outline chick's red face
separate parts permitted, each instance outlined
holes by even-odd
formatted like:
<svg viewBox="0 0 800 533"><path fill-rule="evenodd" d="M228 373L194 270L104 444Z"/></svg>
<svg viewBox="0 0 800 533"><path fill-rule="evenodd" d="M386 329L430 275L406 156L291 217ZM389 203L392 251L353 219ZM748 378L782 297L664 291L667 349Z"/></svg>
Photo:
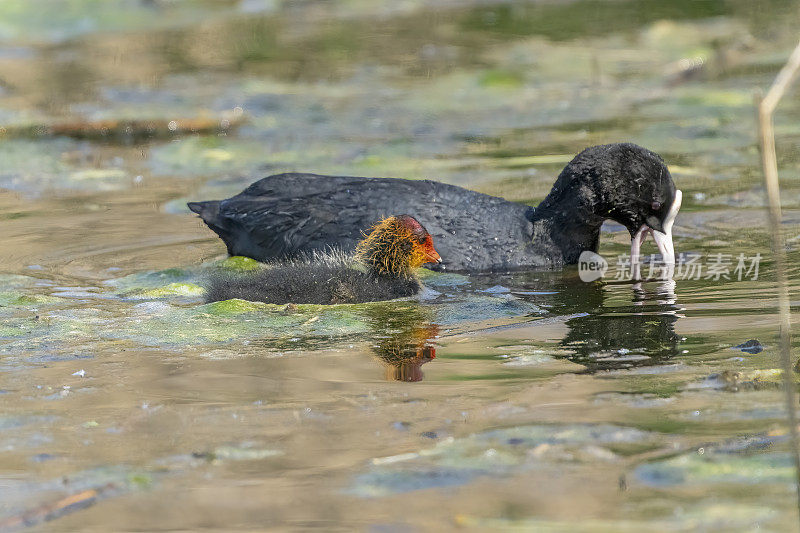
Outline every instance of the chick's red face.
<svg viewBox="0 0 800 533"><path fill-rule="evenodd" d="M415 268L426 263L436 263L441 262L441 257L434 247L432 236L427 231L414 217L407 215L402 215L397 218L399 223L411 233L414 246L414 254L415 258L413 266Z"/></svg>
<svg viewBox="0 0 800 533"><path fill-rule="evenodd" d="M425 262L432 262L437 263L441 262L441 257L434 247L433 242L432 236L429 234L427 234L422 245L422 248L428 260Z"/></svg>

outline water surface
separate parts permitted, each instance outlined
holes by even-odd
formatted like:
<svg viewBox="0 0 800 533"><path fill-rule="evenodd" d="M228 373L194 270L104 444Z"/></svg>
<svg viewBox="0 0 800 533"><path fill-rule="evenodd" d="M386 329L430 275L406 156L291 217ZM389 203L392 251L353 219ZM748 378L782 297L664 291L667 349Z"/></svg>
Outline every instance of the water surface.
<svg viewBox="0 0 800 533"><path fill-rule="evenodd" d="M72 1L53 11L46 2L9 0L0 7L0 369L0 530L236 530L331 528L390 531L463 528L612 531L788 530L795 522L777 359L775 298L753 121L752 91L769 84L796 40L797 3L784 1L733 2L337 2L333 3ZM613 279L584 284L574 269L487 275L422 274L427 289L420 298L372 304L289 308L237 301L203 305L202 279L214 268L247 268L247 261L226 261L220 241L185 208L185 201L227 197L261 176L284 171L436 179L534 204L544 197L562 165L588 144L634 141L663 155L685 197L675 231L678 251L733 257L728 277L630 283ZM793 291L798 288L800 105L790 95L775 118ZM608 223L600 249L612 263L627 250L627 232ZM738 254L763 257L757 279L733 273ZM733 348L755 338L762 349Z"/></svg>

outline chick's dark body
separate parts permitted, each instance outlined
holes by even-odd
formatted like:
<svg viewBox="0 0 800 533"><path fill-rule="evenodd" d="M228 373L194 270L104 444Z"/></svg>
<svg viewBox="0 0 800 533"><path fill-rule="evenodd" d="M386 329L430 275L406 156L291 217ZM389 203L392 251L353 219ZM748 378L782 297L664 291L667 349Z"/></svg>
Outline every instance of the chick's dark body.
<svg viewBox="0 0 800 533"><path fill-rule="evenodd" d="M206 301L210 302L226 300L235 298L277 304L291 303L302 304L340 304L387 300L414 295L421 289L420 283L416 277L403 278L379 275L357 268L348 258L329 258L322 261L315 260L273 264L259 271L239 274L222 272L210 277L207 284Z"/></svg>

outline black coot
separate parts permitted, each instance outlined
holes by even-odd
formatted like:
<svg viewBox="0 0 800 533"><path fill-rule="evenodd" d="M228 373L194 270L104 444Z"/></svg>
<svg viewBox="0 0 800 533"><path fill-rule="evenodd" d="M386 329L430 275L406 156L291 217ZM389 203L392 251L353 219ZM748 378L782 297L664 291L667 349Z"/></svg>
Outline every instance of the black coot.
<svg viewBox="0 0 800 533"><path fill-rule="evenodd" d="M230 255L243 255L262 261L292 257L333 246L352 251L371 222L390 213L407 212L427 227L444 259L439 268L455 271L497 271L536 267L556 267L577 262L582 251L597 251L601 224L608 218L625 226L631 234L632 255L638 257L640 244L649 233L653 235L665 262L674 263L671 227L682 199L663 160L656 154L637 145L624 143L590 147L576 156L561 172L549 194L536 208L446 184L425 180L328 176L297 173L278 174L261 179L237 195L222 201L189 202L188 207L224 240Z"/></svg>

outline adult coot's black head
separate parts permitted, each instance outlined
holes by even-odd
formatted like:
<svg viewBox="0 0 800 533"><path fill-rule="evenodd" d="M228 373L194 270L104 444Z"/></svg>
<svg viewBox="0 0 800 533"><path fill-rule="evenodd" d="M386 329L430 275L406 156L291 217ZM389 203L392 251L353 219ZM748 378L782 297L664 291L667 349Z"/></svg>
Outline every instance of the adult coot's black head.
<svg viewBox="0 0 800 533"><path fill-rule="evenodd" d="M652 234L666 263L674 263L675 259L672 237L672 225L680 207L682 194L675 186L665 162L656 154L632 143L593 146L578 154L562 171L550 193L531 215L532 220L546 216L557 218L565 240L576 242L577 247L568 242L562 247L575 254L587 248L596 251L600 227L605 219L611 219L625 226L631 234L632 257L638 258L640 246L647 234Z"/></svg>

